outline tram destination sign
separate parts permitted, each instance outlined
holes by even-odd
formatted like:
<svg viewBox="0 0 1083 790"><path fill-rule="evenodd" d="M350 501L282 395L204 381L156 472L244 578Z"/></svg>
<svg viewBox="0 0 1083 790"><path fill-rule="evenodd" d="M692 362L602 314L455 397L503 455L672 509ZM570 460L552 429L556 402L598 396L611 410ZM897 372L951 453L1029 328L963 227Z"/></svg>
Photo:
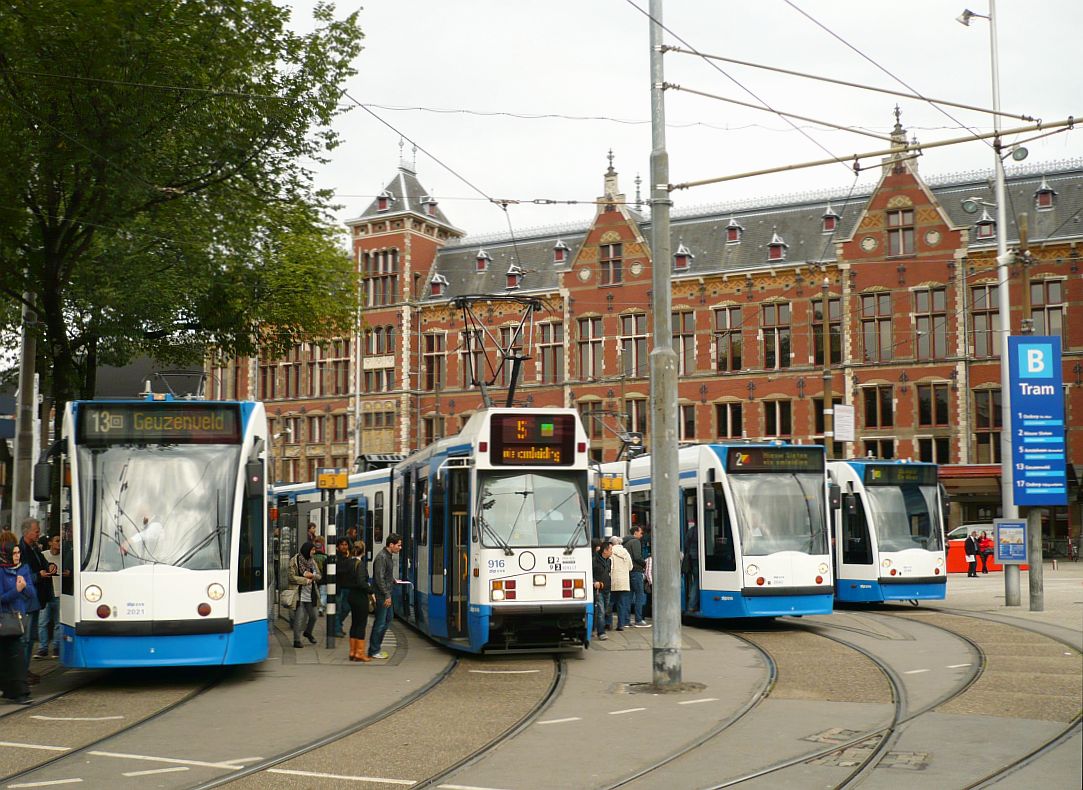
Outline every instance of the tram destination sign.
<svg viewBox="0 0 1083 790"><path fill-rule="evenodd" d="M576 417L572 414L524 414L502 413L492 415L490 426L490 463L494 465L515 466L557 466L572 465L575 459Z"/></svg>
<svg viewBox="0 0 1083 790"><path fill-rule="evenodd" d="M1050 506L1067 505L1065 416L1061 358L1061 338L1054 336L1010 336L1008 341L1013 493L1014 504L1018 506Z"/></svg>
<svg viewBox="0 0 1083 790"><path fill-rule="evenodd" d="M94 445L137 444L235 444L240 443L240 421L239 406L231 404L185 404L149 402L144 403L82 403L76 414L78 443Z"/></svg>
<svg viewBox="0 0 1083 790"><path fill-rule="evenodd" d="M937 470L936 466L901 464L889 464L879 465L867 464L865 468L864 483L868 486L897 486L911 484L926 486L937 486Z"/></svg>
<svg viewBox="0 0 1083 790"><path fill-rule="evenodd" d="M726 468L729 473L752 472L807 472L822 473L825 468L825 456L822 447L758 447L728 448Z"/></svg>

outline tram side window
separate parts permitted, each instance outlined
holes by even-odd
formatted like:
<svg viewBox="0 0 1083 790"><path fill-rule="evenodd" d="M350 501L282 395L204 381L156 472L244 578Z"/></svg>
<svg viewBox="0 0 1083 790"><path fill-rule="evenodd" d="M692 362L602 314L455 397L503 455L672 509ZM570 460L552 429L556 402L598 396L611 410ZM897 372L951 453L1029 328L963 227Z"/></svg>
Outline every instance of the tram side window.
<svg viewBox="0 0 1083 790"><path fill-rule="evenodd" d="M852 494L844 495L843 504L843 563L848 564L872 564L873 560L866 511L861 497Z"/></svg>
<svg viewBox="0 0 1083 790"><path fill-rule="evenodd" d="M251 592L263 589L264 581L264 503L261 497L246 497L242 501L239 542L238 592Z"/></svg>
<svg viewBox="0 0 1083 790"><path fill-rule="evenodd" d="M417 495L415 499L417 510L415 517L415 522L419 524L420 530L419 545L424 546L428 545L429 516L428 479L420 479L417 483Z"/></svg>
<svg viewBox="0 0 1083 790"><path fill-rule="evenodd" d="M631 494L630 506L631 510L631 522L628 527L629 533L637 527L643 527L646 533L650 533L650 519L651 501L649 489L648 491L635 492Z"/></svg>
<svg viewBox="0 0 1083 790"><path fill-rule="evenodd" d="M704 561L705 569L711 571L736 571L736 561L733 534L726 500L720 484L716 483L704 487Z"/></svg>
<svg viewBox="0 0 1083 790"><path fill-rule="evenodd" d="M375 547L382 546L384 542L384 515L385 511L384 498L384 492L380 491L375 493L374 498L374 507L372 512L373 520L373 539L369 548L370 556Z"/></svg>

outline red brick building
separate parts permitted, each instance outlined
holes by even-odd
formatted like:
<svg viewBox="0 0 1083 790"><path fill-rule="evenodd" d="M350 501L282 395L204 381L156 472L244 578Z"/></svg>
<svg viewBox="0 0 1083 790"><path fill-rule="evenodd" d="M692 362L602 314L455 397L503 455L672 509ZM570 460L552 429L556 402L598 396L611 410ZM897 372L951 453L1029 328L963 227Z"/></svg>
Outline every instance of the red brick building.
<svg viewBox="0 0 1083 790"><path fill-rule="evenodd" d="M1010 249L1019 245L1015 218L1002 230L987 212L969 216L960 205L965 197L994 202L989 173L958 174L923 180L914 161L888 159L873 190L816 194L673 212L672 225L672 330L680 367L678 414L681 440L702 441L742 437L821 442L826 368L833 402L855 406L857 442L836 445L836 456L907 457L938 462L953 498L953 523L990 520L999 514L1000 395L996 257L997 233L1007 233ZM348 222L361 285L357 335L295 350L286 360L239 361L216 373L223 395L263 399L279 433L279 480L313 479L315 466L350 466L358 455L403 453L457 430L483 400L470 371L485 368L493 401L503 402L510 380L494 348L514 346L525 357L515 403L577 406L587 417L592 452L602 460L615 458L623 431L641 431L650 446L648 357L653 329L649 221L622 193L611 160L594 215L581 225L519 236L464 237L405 165L360 216ZM1083 161L1013 168L1008 175L1009 216L1029 215L1029 263L1010 267L1011 332L1017 335L1027 317L1037 333L1062 337L1069 462L1069 507L1054 509L1050 535L1079 535L1083 436L1083 283L1079 275L1083 228ZM475 305L491 335L483 354L471 346L456 298L488 293L537 301L531 333L515 337L523 306L507 299Z"/></svg>

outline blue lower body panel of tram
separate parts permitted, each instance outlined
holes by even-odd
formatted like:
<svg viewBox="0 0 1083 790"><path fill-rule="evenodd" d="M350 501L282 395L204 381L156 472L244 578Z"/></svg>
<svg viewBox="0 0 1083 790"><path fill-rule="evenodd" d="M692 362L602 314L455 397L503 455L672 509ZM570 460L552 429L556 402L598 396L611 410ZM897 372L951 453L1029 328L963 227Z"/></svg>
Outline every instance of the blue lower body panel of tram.
<svg viewBox="0 0 1083 790"><path fill-rule="evenodd" d="M704 618L726 619L828 614L833 612L833 591L827 587L824 593L808 594L747 595L737 591L701 590L699 594L700 609L697 615Z"/></svg>
<svg viewBox="0 0 1083 790"><path fill-rule="evenodd" d="M838 579L836 585L836 598L841 601L860 603L872 603L890 601L931 600L944 600L946 592L946 576L938 579L928 580L889 581L868 579Z"/></svg>
<svg viewBox="0 0 1083 790"><path fill-rule="evenodd" d="M211 666L258 663L267 658L269 634L267 620L235 624L229 633L186 634L182 635L78 635L72 626L63 624L60 642L62 663L67 667L80 668L107 668L173 666Z"/></svg>

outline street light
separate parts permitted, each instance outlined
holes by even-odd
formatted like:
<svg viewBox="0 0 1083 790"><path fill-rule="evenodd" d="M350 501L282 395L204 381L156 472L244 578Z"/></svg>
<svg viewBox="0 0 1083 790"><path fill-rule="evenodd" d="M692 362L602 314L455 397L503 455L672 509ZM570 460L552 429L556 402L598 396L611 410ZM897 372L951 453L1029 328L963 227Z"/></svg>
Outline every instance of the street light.
<svg viewBox="0 0 1083 790"><path fill-rule="evenodd" d="M1010 284L1009 264L1011 259L1007 249L1007 203L1001 138L1000 97L995 0L989 0L989 12L986 16L966 9L956 20L967 27L973 17L986 19L990 26L993 127L994 131L993 146L994 153L997 257L998 305L1002 336L1000 347L1000 366L1002 413L1002 421L1000 437L1002 517L1006 519L1018 519L1019 513L1013 498L1013 478L1011 432L1011 403L1008 340L1011 333L1009 288ZM1019 605L1018 566L1013 564L1014 574L1005 576L1007 605ZM965 211L967 204L977 205L972 198L963 202Z"/></svg>

